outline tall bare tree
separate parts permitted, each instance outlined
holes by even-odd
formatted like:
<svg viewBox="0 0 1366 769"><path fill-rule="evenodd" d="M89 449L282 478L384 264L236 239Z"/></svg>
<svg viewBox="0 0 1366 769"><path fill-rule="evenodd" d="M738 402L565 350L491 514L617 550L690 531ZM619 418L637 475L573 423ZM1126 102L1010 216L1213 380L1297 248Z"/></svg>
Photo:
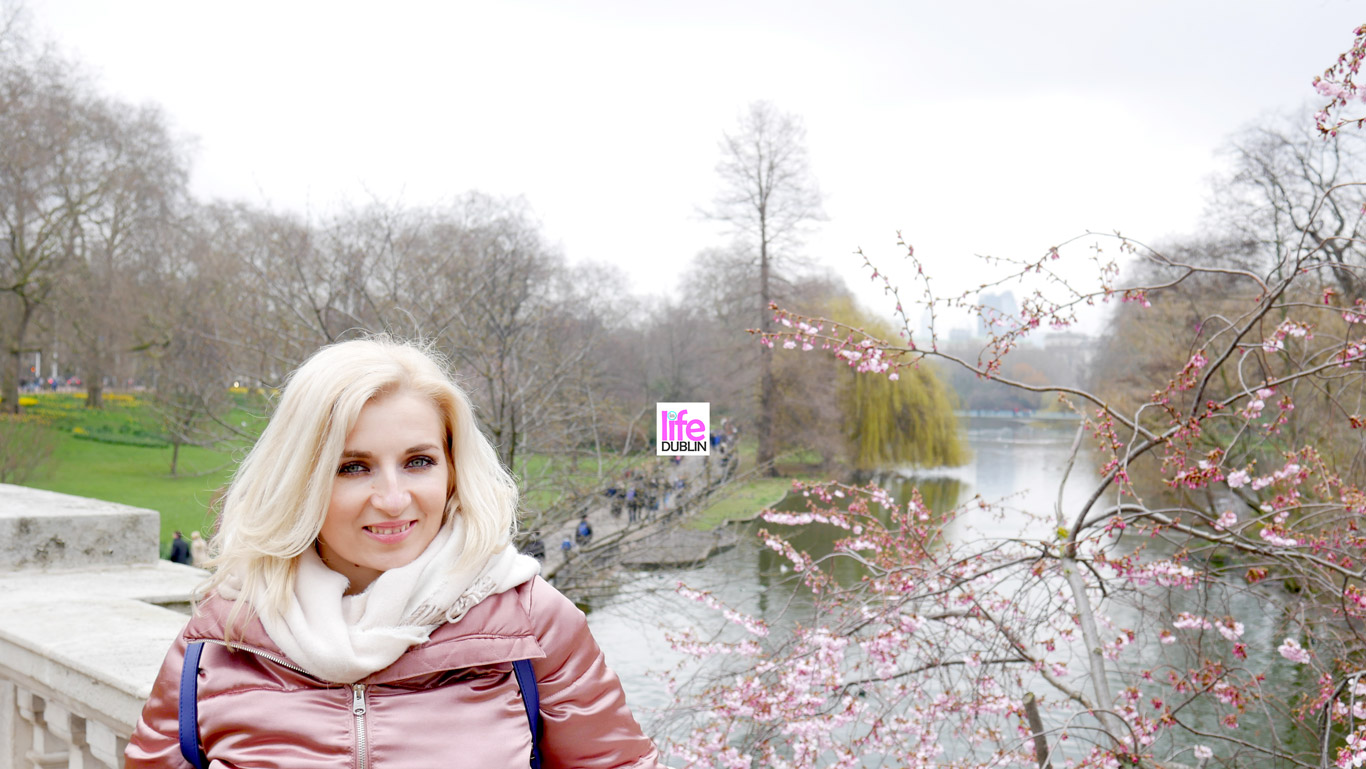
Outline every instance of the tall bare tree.
<svg viewBox="0 0 1366 769"><path fill-rule="evenodd" d="M143 230L145 285L157 285L157 301L142 303L137 320L138 342L134 348L142 354L152 388L151 409L157 416L162 434L172 447L169 474L181 474L181 447L188 445L216 448L235 441L250 443L260 425L226 419L235 404L228 388L246 372L263 370L252 333L260 305L250 303L259 298L250 273L231 248L237 241L224 237L224 218L233 218L233 208L191 208L185 216L165 219ZM245 380L248 386L262 380Z"/></svg>
<svg viewBox="0 0 1366 769"><path fill-rule="evenodd" d="M781 112L769 102L759 100L748 107L735 131L724 133L720 145L722 157L716 168L723 187L707 215L730 226L733 234L750 255L758 273L758 328L765 333L771 331L772 280L777 261L794 258L806 226L824 218L819 190L808 166L803 122L798 116ZM772 464L775 454L773 427L776 401L771 349L763 348L760 359L759 412L756 427L758 435L758 461L770 473L777 473Z"/></svg>

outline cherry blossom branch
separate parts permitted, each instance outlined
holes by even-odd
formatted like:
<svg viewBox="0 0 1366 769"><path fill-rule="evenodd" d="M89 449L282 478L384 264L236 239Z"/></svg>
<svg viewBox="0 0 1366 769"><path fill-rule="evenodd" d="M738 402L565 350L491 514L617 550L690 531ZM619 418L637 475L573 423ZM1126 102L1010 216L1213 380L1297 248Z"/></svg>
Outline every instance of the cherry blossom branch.
<svg viewBox="0 0 1366 769"><path fill-rule="evenodd" d="M1359 129L1366 125L1366 116L1356 117L1339 117L1334 114L1346 109L1357 98L1366 99L1366 92L1354 81L1366 56L1366 24L1354 29L1355 38L1347 51L1339 55L1335 63L1313 79L1313 86L1320 95L1328 97L1329 101L1314 115L1317 128L1325 138L1335 137L1340 129L1352 123Z"/></svg>

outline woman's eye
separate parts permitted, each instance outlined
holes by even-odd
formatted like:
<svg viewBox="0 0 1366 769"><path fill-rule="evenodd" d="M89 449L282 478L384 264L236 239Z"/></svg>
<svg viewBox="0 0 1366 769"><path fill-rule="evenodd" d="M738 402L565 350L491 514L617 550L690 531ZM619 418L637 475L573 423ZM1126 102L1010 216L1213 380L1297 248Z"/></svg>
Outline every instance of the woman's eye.
<svg viewBox="0 0 1366 769"><path fill-rule="evenodd" d="M424 467L431 466L436 464L435 460L427 456L417 456L409 460L408 465L410 467Z"/></svg>
<svg viewBox="0 0 1366 769"><path fill-rule="evenodd" d="M343 475L354 474L366 471L366 468L364 464L359 462L349 462L343 464L338 471L338 475Z"/></svg>

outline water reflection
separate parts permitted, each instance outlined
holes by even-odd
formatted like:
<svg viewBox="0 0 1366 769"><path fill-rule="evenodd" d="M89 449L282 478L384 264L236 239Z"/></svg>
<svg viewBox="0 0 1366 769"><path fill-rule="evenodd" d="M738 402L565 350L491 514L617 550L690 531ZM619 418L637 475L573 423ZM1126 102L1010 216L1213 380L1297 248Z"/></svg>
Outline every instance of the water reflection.
<svg viewBox="0 0 1366 769"><path fill-rule="evenodd" d="M954 508L966 495L968 484L954 472L934 472L922 474L889 471L874 475L860 482L871 482L888 491L895 500L906 501L917 489L926 508L940 515ZM849 532L828 524L814 523L799 527L777 526L757 521L739 525L752 541L754 533L763 528L781 532L796 549L818 560L832 554L836 541L849 536ZM786 560L772 550L761 548L758 554L760 587L768 588L778 583L796 581L786 571ZM841 585L855 584L866 572L859 562L850 558L836 558L827 562L827 570ZM797 494L790 494L773 509L785 512L804 512L811 509L808 498ZM876 514L885 526L892 522L885 510L875 507L871 512Z"/></svg>

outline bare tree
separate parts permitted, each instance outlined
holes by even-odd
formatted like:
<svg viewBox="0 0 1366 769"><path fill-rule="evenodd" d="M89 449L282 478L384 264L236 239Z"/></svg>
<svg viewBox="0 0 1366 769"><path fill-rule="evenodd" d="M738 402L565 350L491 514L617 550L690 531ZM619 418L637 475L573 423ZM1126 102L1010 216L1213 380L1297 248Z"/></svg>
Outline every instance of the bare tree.
<svg viewBox="0 0 1366 769"><path fill-rule="evenodd" d="M1248 265L1254 269L1286 264L1294 253L1305 251L1312 261L1328 265L1331 278L1350 301L1363 296L1363 287L1355 272L1363 264L1362 239L1366 234L1366 193L1346 183L1358 181L1366 170L1366 138L1355 132L1321 139L1309 124L1281 119L1246 129L1229 140L1225 151L1232 159L1232 169L1216 189L1212 214L1222 222L1231 240L1258 245L1260 264Z"/></svg>
<svg viewBox="0 0 1366 769"><path fill-rule="evenodd" d="M94 153L84 130L88 106L85 91L71 76L66 63L49 54L34 54L22 39L11 38L0 61L0 305L7 362L0 377L0 393L5 411L18 413L18 381L32 326L71 261L72 223L91 206L98 193L88 172Z"/></svg>
<svg viewBox="0 0 1366 769"><path fill-rule="evenodd" d="M158 221L157 226L144 229L139 261L148 283L156 286L158 302L143 302L136 322L138 335L133 350L142 354L153 390L152 409L159 419L161 432L173 449L168 473L173 476L181 473L182 446L218 447L238 441L251 443L260 425L227 419L235 404L229 389L245 370L260 370L250 334L254 322L252 300L260 297L254 292L250 274L222 238L227 208L194 208L179 216ZM259 379L244 384L260 384Z"/></svg>
<svg viewBox="0 0 1366 769"><path fill-rule="evenodd" d="M462 202L464 218L457 275L471 289L462 305L461 322L446 335L458 366L471 376L481 416L505 464L516 470L520 452L539 445L543 450L571 417L578 400L573 383L588 367L599 324L593 316L596 303L582 292L593 282L573 280L561 256L545 244L525 205L517 201L502 201L475 195Z"/></svg>
<svg viewBox="0 0 1366 769"><path fill-rule="evenodd" d="M154 108L134 108L96 95L77 66L47 48L37 49L27 41L22 18L11 16L0 51L0 314L7 362L0 377L0 392L6 410L18 412L17 391L24 354L31 351L29 335L48 307L65 296L67 301L60 320L76 326L77 356L88 366L97 406L110 344L109 333L125 310L107 299L142 220L165 209L162 201L184 187L186 171L161 115Z"/></svg>
<svg viewBox="0 0 1366 769"><path fill-rule="evenodd" d="M735 236L749 252L758 272L758 329L765 334L771 331L772 278L776 260L793 257L806 225L824 218L820 192L809 170L805 142L805 130L800 117L779 111L769 101L752 102L735 131L723 134L720 146L722 157L716 168L723 186L707 215L730 225ZM760 355L759 413L756 426L759 440L758 462L771 472L774 455L773 424L776 403L771 350L764 348Z"/></svg>
<svg viewBox="0 0 1366 769"><path fill-rule="evenodd" d="M106 108L105 141L118 159L106 172L106 191L99 206L74 223L72 268L59 293L60 316L70 330L87 392L86 407L101 408L104 380L121 368L119 362L146 337L140 325L139 297L164 295L167 276L156 271L155 254L165 247L164 228L182 216L188 202L188 170L161 113L156 108L110 104Z"/></svg>
<svg viewBox="0 0 1366 769"><path fill-rule="evenodd" d="M427 339L451 357L454 369L467 380L481 423L498 447L503 461L527 482L525 456L580 452L586 444L603 448L600 430L608 404L601 394L603 367L594 352L600 334L615 314L613 285L621 281L593 267L570 268L545 241L526 202L471 193L442 208L412 208L381 201L345 209L318 222L243 206L213 206L205 212L210 255L239 280L235 311L222 314L233 333L219 337L235 340L244 380L271 385L318 346L359 333L381 331Z"/></svg>

